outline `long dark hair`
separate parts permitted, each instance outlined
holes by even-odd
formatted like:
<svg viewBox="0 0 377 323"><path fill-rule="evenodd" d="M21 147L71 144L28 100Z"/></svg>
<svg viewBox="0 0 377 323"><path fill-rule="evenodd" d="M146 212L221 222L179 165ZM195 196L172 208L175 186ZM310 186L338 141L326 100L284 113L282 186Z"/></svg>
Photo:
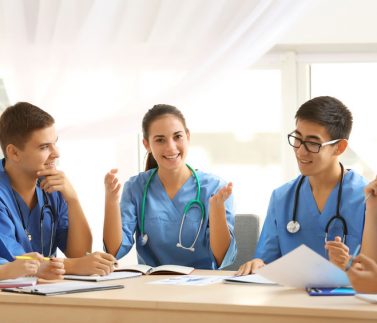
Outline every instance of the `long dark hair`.
<svg viewBox="0 0 377 323"><path fill-rule="evenodd" d="M152 107L154 108L149 109L147 113L144 116L142 123L143 138L148 141L149 135L149 130L151 123L165 115L169 114L174 116L181 121L187 133L187 128L185 119L183 115L180 110L173 106L165 104L159 104ZM153 153L148 153L146 161L145 171L153 168L157 168L158 164L152 154Z"/></svg>

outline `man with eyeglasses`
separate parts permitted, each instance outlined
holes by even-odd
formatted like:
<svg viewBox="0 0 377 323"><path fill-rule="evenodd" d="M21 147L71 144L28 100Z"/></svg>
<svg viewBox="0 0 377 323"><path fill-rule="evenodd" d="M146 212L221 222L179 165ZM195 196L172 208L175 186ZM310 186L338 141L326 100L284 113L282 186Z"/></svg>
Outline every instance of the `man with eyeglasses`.
<svg viewBox="0 0 377 323"><path fill-rule="evenodd" d="M253 273L259 268L279 258L302 244L306 245L319 254L327 258L343 269L348 261L348 252L353 253L361 241L364 219L365 207L363 190L366 184L365 179L352 170L348 170L339 162L339 158L347 148L353 120L351 113L345 105L334 97L324 96L311 99L302 105L295 114L296 129L288 135L288 142L293 148L301 175L273 191L264 225L258 242L254 259L242 265L236 274L243 275Z"/></svg>

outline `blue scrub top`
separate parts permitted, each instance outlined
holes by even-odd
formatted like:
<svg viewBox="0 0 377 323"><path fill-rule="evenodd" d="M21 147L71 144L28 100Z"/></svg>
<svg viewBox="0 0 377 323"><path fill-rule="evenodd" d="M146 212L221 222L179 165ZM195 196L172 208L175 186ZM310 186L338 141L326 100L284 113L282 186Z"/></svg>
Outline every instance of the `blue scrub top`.
<svg viewBox="0 0 377 323"><path fill-rule="evenodd" d="M38 252L42 254L40 223L41 210L44 204L43 193L39 186L36 186L37 202L36 206L31 211L18 193L12 190L9 178L5 171L3 166L5 162L4 158L0 164L0 239L2 245L0 249L0 257L12 261L14 256L30 252ZM52 254L55 254L57 247L64 252L66 248L68 229L68 207L60 192L46 193L49 202L57 217L57 224L53 242ZM49 209L45 207L44 212L43 230L44 238L44 256L48 256L52 226L52 215ZM25 224L33 239L29 241L24 229L20 216L23 216ZM22 215L20 213L18 206L20 207Z"/></svg>
<svg viewBox="0 0 377 323"><path fill-rule="evenodd" d="M328 258L327 252L324 247L325 243L325 228L330 218L334 216L336 212L338 189L339 184L334 188L330 195L322 212L319 211L313 195L309 181L306 176L300 189L297 213L297 220L300 224L300 230L296 233L289 233L286 228L288 222L292 220L293 214L295 191L301 176L273 191L270 201L267 215L256 250L255 258L260 258L266 263L270 263L301 245L304 244L322 256ZM348 234L346 237L346 245L349 247L351 255L357 246L361 243L364 223L365 210L364 195L364 188L367 183L365 179L351 170L344 174L340 212L347 224ZM329 230L328 240L333 240L336 235L343 237L343 229L340 221L336 219L330 227Z"/></svg>
<svg viewBox="0 0 377 323"><path fill-rule="evenodd" d="M229 197L225 203L226 209L226 218L231 237L231 242L221 265L217 266L210 247L209 230L209 198L227 183L217 177L198 171L196 172L200 182L201 191L200 200L205 204L205 218L197 241L194 247L194 252L177 247L180 226L185 205L196 196L197 186L194 176L190 177L177 193L172 200L168 196L159 178L158 173L153 177L148 190L145 211L145 221L144 228L148 238L147 244L143 246L140 241L141 215L141 206L144 187L153 170L149 170L131 178L125 183L120 204L121 209L123 238L122 243L116 256L117 260L127 254L133 245L135 236L139 263L146 264L154 267L159 265L170 264L189 266L202 269L215 269L225 267L233 263L237 252L236 244L233 232L234 226L233 196ZM200 209L196 207L189 211L186 217L182 231L182 244L187 247L192 244L199 228L201 219Z"/></svg>

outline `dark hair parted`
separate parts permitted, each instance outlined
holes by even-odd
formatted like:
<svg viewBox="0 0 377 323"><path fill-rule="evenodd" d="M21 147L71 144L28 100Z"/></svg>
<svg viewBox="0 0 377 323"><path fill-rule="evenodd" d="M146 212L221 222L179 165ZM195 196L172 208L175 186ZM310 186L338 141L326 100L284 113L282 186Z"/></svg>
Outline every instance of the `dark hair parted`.
<svg viewBox="0 0 377 323"><path fill-rule="evenodd" d="M0 118L0 144L4 155L6 158L6 148L10 143L23 150L25 144L31 136L33 131L46 128L53 125L55 122L54 118L49 114L41 109L27 102L19 102L5 109Z"/></svg>
<svg viewBox="0 0 377 323"><path fill-rule="evenodd" d="M186 132L188 131L185 119L183 115L180 110L173 106L165 104L158 104L153 106L153 108L149 109L147 113L144 116L142 123L143 138L148 141L150 125L156 120L167 115L171 115L175 117L180 120L184 127ZM145 170L146 171L150 169L158 167L157 163L152 154L153 153L148 153Z"/></svg>
<svg viewBox="0 0 377 323"><path fill-rule="evenodd" d="M330 136L331 140L340 139L349 139L352 128L353 119L352 114L348 108L339 100L333 97L327 96L320 96L303 103L296 113L295 117L297 122L298 119L313 122L325 127Z"/></svg>

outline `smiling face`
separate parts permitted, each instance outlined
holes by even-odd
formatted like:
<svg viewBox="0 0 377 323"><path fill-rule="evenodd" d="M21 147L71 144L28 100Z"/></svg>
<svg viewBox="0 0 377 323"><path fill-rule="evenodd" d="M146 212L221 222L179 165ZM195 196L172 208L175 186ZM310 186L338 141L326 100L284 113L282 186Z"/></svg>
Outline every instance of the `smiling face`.
<svg viewBox="0 0 377 323"><path fill-rule="evenodd" d="M188 144L190 139L190 135L180 120L172 114L167 114L158 118L151 123L148 130L148 139L143 140L144 145L148 152L151 152L161 170L178 170L185 166L185 161L188 150Z"/></svg>
<svg viewBox="0 0 377 323"><path fill-rule="evenodd" d="M16 162L19 171L33 178L37 178L36 172L42 170L56 168L55 162L59 157L59 153L56 146L57 137L54 125L46 128L33 131L31 136L22 149L14 147L15 152L11 154L7 154Z"/></svg>
<svg viewBox="0 0 377 323"><path fill-rule="evenodd" d="M325 173L338 164L338 158L339 152L338 147L338 143L321 147L319 153L314 153L307 151L303 144L298 148L293 148L294 150L300 171L305 176L313 176ZM296 129L294 132L295 136L305 141L309 141L319 143L323 143L332 140L326 129L322 126L316 123L304 120L298 119L296 125Z"/></svg>

